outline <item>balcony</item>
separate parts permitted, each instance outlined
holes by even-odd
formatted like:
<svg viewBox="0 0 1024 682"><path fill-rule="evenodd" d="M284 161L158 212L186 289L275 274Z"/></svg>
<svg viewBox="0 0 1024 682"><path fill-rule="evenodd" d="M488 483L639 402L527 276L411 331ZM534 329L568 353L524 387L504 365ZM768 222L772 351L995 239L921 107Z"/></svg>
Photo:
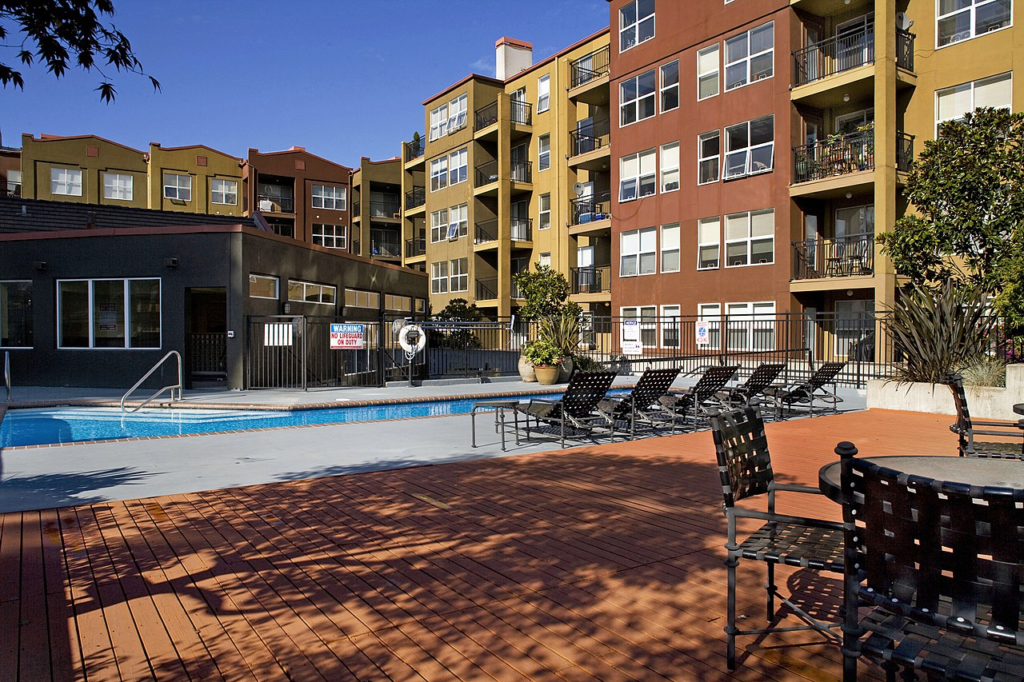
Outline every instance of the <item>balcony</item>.
<svg viewBox="0 0 1024 682"><path fill-rule="evenodd" d="M523 218L513 217L510 222L511 240L514 242L532 242L532 226L533 220L530 218Z"/></svg>
<svg viewBox="0 0 1024 682"><path fill-rule="evenodd" d="M799 145L793 148L794 160L793 185L836 178L866 171L873 171L875 167L874 128L843 135L835 135L808 145ZM907 172L913 159L913 148L914 136L897 132L896 154L897 170ZM850 186L851 182L834 183L838 189ZM873 182L873 178L862 179L867 183ZM856 184L862 180L853 180L851 184Z"/></svg>
<svg viewBox="0 0 1024 682"><path fill-rule="evenodd" d="M413 258L426 255L426 241L423 237L416 239L407 239L405 243L406 245L406 258Z"/></svg>
<svg viewBox="0 0 1024 682"><path fill-rule="evenodd" d="M498 223L497 219L476 223L475 229L474 245L496 244L498 239Z"/></svg>
<svg viewBox="0 0 1024 682"><path fill-rule="evenodd" d="M475 188L481 188L497 182L498 178L498 161L489 161L475 167Z"/></svg>
<svg viewBox="0 0 1024 682"><path fill-rule="evenodd" d="M0 197L18 197L22 196L22 183L7 181L5 186L0 186Z"/></svg>
<svg viewBox="0 0 1024 682"><path fill-rule="evenodd" d="M413 162L422 162L425 152L426 142L422 138L409 142L403 142L403 149L404 161L407 165Z"/></svg>
<svg viewBox="0 0 1024 682"><path fill-rule="evenodd" d="M370 218L392 219L400 217L401 213L401 203L397 195L393 195L379 200L371 200L370 205Z"/></svg>
<svg viewBox="0 0 1024 682"><path fill-rule="evenodd" d="M793 280L798 281L859 276L871 276L874 271L874 233L862 233L834 238L824 238L793 242L794 271Z"/></svg>
<svg viewBox="0 0 1024 682"><path fill-rule="evenodd" d="M586 126L577 128L570 131L570 166L592 171L600 171L608 169L610 153L610 127L608 119L603 119Z"/></svg>
<svg viewBox="0 0 1024 682"><path fill-rule="evenodd" d="M484 278L476 281L476 298L478 302L484 300L497 300L498 296L498 278Z"/></svg>
<svg viewBox="0 0 1024 682"><path fill-rule="evenodd" d="M593 105L602 105L607 103L609 98L608 82L610 77L610 47L603 47L570 63L570 79L569 98Z"/></svg>
<svg viewBox="0 0 1024 682"><path fill-rule="evenodd" d="M897 45L897 52L896 56L897 66L910 72L915 72L914 51L915 34L902 30L898 29L896 33Z"/></svg>
<svg viewBox="0 0 1024 682"><path fill-rule="evenodd" d="M421 186L413 186L412 190L405 193L405 206L407 212L417 208L425 206L425 200L426 196L425 187Z"/></svg>
<svg viewBox="0 0 1024 682"><path fill-rule="evenodd" d="M510 165L510 172L512 183L519 183L528 184L532 183L532 162L528 161L519 161L513 160Z"/></svg>
<svg viewBox="0 0 1024 682"><path fill-rule="evenodd" d="M794 64L794 86L800 86L869 64L874 63L874 24L869 24L865 29L844 35L831 37L793 52Z"/></svg>
<svg viewBox="0 0 1024 682"><path fill-rule="evenodd" d="M611 198L610 191L596 194L583 196L570 201L570 219L571 223L570 234L578 234L598 230L605 230L609 229Z"/></svg>
<svg viewBox="0 0 1024 682"><path fill-rule="evenodd" d="M257 204L258 210L264 213L294 213L294 201L293 197L276 194L268 194L262 193L257 196Z"/></svg>
<svg viewBox="0 0 1024 682"><path fill-rule="evenodd" d="M573 295L580 295L609 293L611 288L611 264L595 266L570 268L570 290Z"/></svg>
<svg viewBox="0 0 1024 682"><path fill-rule="evenodd" d="M495 101L475 111L475 125L474 130L479 131L497 123L498 119L498 103Z"/></svg>
<svg viewBox="0 0 1024 682"><path fill-rule="evenodd" d="M528 126L532 125L532 105L528 102L517 100L510 100L511 120L512 124Z"/></svg>
<svg viewBox="0 0 1024 682"><path fill-rule="evenodd" d="M370 256L378 258L401 258L401 242L397 233L391 231L377 230L370 230L371 243Z"/></svg>

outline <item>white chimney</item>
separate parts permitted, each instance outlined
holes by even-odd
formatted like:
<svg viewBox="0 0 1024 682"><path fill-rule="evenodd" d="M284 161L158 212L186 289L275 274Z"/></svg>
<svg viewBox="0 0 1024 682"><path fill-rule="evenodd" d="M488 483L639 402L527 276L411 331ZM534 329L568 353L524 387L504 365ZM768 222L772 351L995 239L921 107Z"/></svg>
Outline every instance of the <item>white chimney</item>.
<svg viewBox="0 0 1024 682"><path fill-rule="evenodd" d="M496 43L496 79L505 80L531 67L532 63L532 44L506 37L502 37Z"/></svg>

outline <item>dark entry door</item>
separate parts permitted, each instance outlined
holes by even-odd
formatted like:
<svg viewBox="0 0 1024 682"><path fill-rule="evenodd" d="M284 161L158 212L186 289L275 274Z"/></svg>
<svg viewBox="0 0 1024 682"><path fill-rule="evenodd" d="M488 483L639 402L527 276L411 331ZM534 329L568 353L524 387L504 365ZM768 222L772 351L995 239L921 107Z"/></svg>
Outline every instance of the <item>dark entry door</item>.
<svg viewBox="0 0 1024 682"><path fill-rule="evenodd" d="M224 385L227 378L226 347L227 333L226 312L226 289L222 287L213 288L192 288L187 290L185 303L187 318L186 339L187 343L186 374L192 387L207 385Z"/></svg>

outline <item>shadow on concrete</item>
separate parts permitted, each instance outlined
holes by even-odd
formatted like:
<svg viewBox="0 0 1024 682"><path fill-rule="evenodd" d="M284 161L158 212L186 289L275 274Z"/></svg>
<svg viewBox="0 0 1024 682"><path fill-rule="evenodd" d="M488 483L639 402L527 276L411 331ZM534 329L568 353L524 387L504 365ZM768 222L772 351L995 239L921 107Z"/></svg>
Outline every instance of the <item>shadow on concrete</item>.
<svg viewBox="0 0 1024 682"><path fill-rule="evenodd" d="M148 477L144 471L135 468L122 467L66 474L58 473L0 479L0 513L89 504L105 501L109 497L96 492L106 488L140 483Z"/></svg>

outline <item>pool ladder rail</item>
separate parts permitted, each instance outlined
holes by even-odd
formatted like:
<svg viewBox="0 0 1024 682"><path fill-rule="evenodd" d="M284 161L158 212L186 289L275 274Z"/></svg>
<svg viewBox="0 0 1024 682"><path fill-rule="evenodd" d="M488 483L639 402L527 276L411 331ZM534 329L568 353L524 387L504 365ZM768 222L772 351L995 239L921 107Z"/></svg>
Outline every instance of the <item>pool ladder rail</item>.
<svg viewBox="0 0 1024 682"><path fill-rule="evenodd" d="M5 351L4 358L4 383L6 390L6 402L13 402L13 396L11 387L10 352Z"/></svg>
<svg viewBox="0 0 1024 682"><path fill-rule="evenodd" d="M171 350L162 358L131 388L123 395L120 401L120 408L122 413L132 413L141 409L166 391L169 391L170 402L182 401L183 372L181 355L177 351ZM133 393L159 368L172 356L177 360L177 373L178 379L177 384L166 386L161 388L151 396L132 408L126 410L125 403L129 396ZM177 390L177 398L174 397Z"/></svg>

